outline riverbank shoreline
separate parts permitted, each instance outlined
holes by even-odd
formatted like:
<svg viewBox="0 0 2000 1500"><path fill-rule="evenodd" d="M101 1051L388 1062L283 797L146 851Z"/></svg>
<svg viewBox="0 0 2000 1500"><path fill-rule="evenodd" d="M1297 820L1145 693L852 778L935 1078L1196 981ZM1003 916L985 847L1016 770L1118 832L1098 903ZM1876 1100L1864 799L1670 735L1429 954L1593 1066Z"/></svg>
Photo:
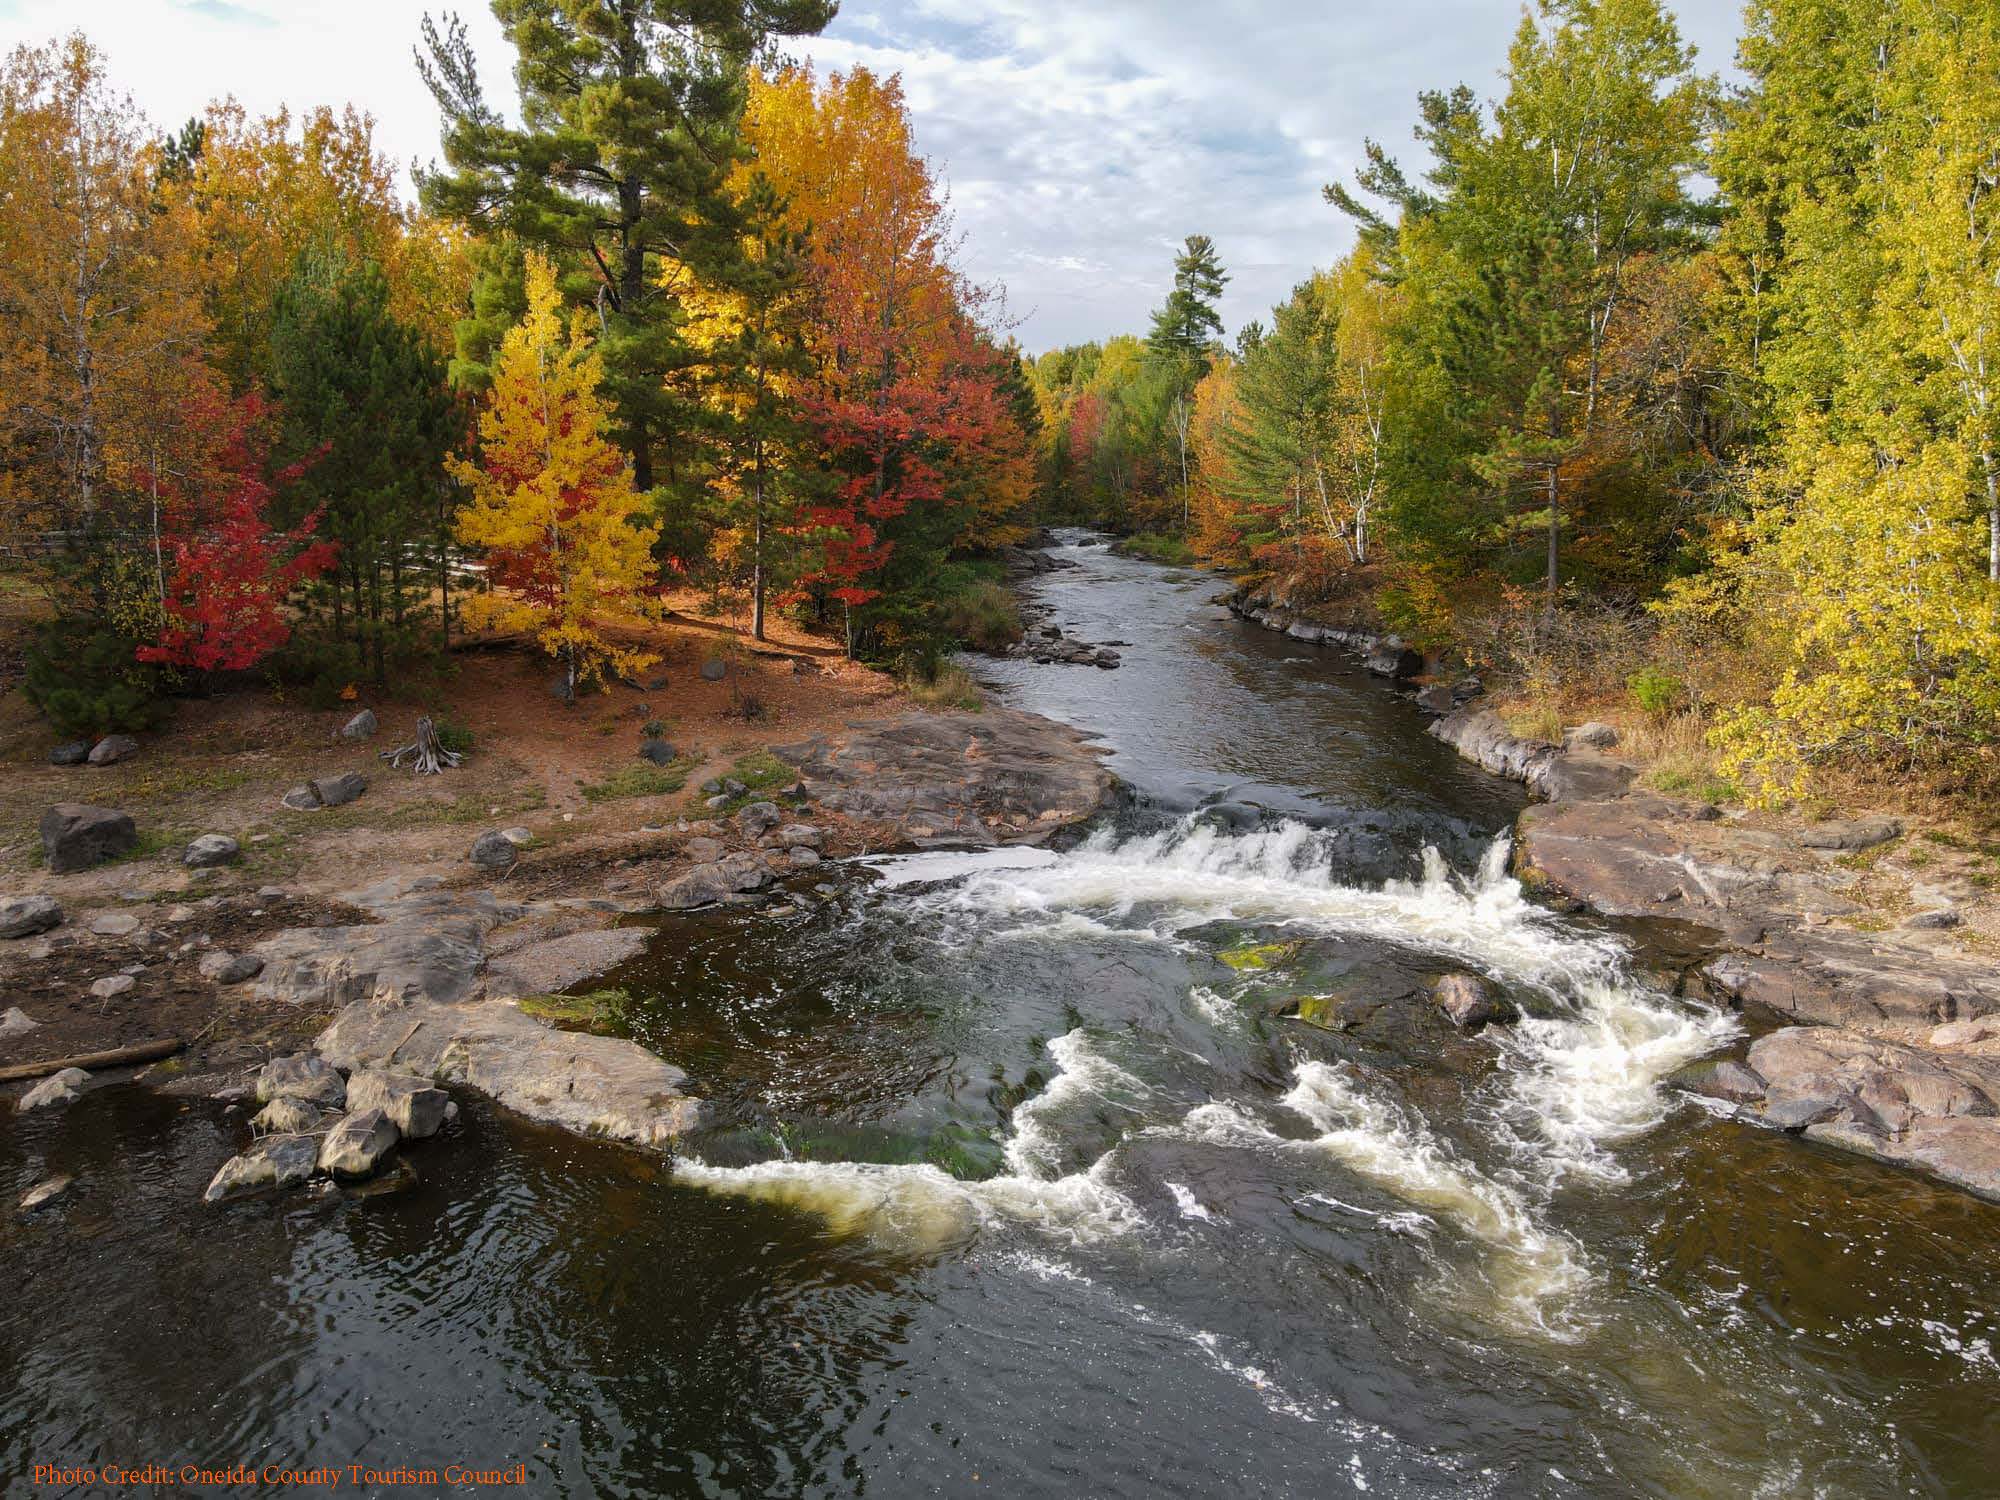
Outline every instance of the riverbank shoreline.
<svg viewBox="0 0 2000 1500"><path fill-rule="evenodd" d="M1882 932L1851 893L1870 855L1907 835L1899 818L1853 818L1806 825L1731 816L1717 806L1659 795L1639 785L1639 768L1612 755L1617 735L1605 725L1581 726L1561 744L1515 736L1473 689L1432 683L1416 694L1416 706L1435 715L1429 733L1490 773L1522 783L1540 800L1516 821L1513 858L1516 876L1540 897L1606 917L1677 921L1711 935L1700 957L1670 977L1675 993L1766 1017L1768 1032L1669 1080L1718 1111L1930 1176L1992 1201L2000 1201L2000 973L1990 958L1952 946L1970 890L1910 914L1893 931ZM1387 683L1408 684L1430 665L1391 634L1307 620L1261 591L1237 589L1225 601L1245 621L1308 644L1341 648Z"/></svg>

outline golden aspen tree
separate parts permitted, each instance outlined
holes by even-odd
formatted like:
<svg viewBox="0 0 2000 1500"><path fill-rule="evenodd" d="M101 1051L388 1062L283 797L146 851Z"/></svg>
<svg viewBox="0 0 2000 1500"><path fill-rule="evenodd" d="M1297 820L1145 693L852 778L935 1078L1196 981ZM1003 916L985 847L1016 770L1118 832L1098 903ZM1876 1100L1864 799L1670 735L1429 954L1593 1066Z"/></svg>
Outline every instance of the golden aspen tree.
<svg viewBox="0 0 2000 1500"><path fill-rule="evenodd" d="M467 604L471 621L527 631L562 664L567 695L579 685L648 667L658 656L607 637L606 625L637 624L657 579L652 550L659 528L640 523L645 504L634 486L629 461L609 437L610 414L600 394L604 369L578 318L564 324L554 266L547 258L531 252L526 265L527 312L503 341L493 384L479 420L479 462L453 458L449 468L471 495L458 514L457 537L486 554L492 590Z"/></svg>

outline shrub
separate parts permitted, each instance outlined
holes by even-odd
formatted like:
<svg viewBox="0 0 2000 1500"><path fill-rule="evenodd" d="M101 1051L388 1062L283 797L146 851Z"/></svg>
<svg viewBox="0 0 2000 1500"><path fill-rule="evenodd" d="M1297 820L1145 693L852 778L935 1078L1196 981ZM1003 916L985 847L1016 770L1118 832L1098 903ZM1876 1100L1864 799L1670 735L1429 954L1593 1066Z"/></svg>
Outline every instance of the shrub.
<svg viewBox="0 0 2000 1500"><path fill-rule="evenodd" d="M26 654L24 692L61 735L84 736L148 728L164 718L169 680L162 670L135 660L136 642L101 620L71 616L43 624Z"/></svg>
<svg viewBox="0 0 2000 1500"><path fill-rule="evenodd" d="M475 735L469 728L451 721L437 721L435 727L440 745L446 751L461 754L470 753L475 741Z"/></svg>
<svg viewBox="0 0 2000 1500"><path fill-rule="evenodd" d="M954 663L946 662L937 666L927 678L915 672L905 674L904 684L912 699L922 706L931 709L948 708L978 711L984 707L984 695L965 668Z"/></svg>
<svg viewBox="0 0 2000 1500"><path fill-rule="evenodd" d="M1011 593L1001 584L981 580L945 600L941 608L941 622L945 633L968 646L980 650L997 651L1019 639L1023 633L1019 612Z"/></svg>
<svg viewBox="0 0 2000 1500"><path fill-rule="evenodd" d="M664 721L657 718L648 720L642 727L642 737L646 739L664 739L668 730Z"/></svg>
<svg viewBox="0 0 2000 1500"><path fill-rule="evenodd" d="M1686 689L1680 679L1649 665L1632 673L1627 677L1627 685L1638 707L1651 718L1664 718L1679 711L1687 701Z"/></svg>

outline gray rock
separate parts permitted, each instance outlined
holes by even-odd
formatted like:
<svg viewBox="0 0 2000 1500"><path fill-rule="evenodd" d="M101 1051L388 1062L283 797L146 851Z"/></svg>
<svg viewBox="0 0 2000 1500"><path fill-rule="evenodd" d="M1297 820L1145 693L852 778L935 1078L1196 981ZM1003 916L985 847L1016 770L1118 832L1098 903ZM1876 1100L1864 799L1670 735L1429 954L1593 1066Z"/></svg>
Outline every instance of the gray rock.
<svg viewBox="0 0 2000 1500"><path fill-rule="evenodd" d="M1552 757L1528 781L1529 787L1550 802L1594 802L1615 800L1625 795L1636 779L1637 767L1587 751L1568 751Z"/></svg>
<svg viewBox="0 0 2000 1500"><path fill-rule="evenodd" d="M370 1108L344 1116L325 1136L320 1147L317 1162L319 1169L340 1178L360 1178L372 1175L400 1140L398 1129L381 1108Z"/></svg>
<svg viewBox="0 0 2000 1500"><path fill-rule="evenodd" d="M1490 709L1466 706L1431 723L1428 732L1456 750L1463 757L1500 776L1529 784L1559 753L1558 747L1545 741L1525 739L1511 734L1498 714Z"/></svg>
<svg viewBox="0 0 2000 1500"><path fill-rule="evenodd" d="M1423 673L1424 663L1422 655L1406 646L1395 636L1378 639L1369 650L1364 660L1364 668L1371 674L1403 681Z"/></svg>
<svg viewBox="0 0 2000 1500"><path fill-rule="evenodd" d="M1901 836L1905 830L1901 820L1890 817L1866 817L1860 819L1824 822L1807 828L1798 835L1797 842L1805 848L1835 851L1856 851L1876 846Z"/></svg>
<svg viewBox="0 0 2000 1500"><path fill-rule="evenodd" d="M712 812L721 812L726 810L733 799L728 794L719 794L708 797L703 805Z"/></svg>
<svg viewBox="0 0 2000 1500"><path fill-rule="evenodd" d="M89 929L94 935L115 937L129 936L137 932L141 924L137 916L128 912L111 911L102 913L92 918Z"/></svg>
<svg viewBox="0 0 2000 1500"><path fill-rule="evenodd" d="M1509 1022L1518 1019L1518 1013L1513 1005L1503 997L1494 995L1484 980L1468 974L1454 974L1439 978L1433 986L1432 998L1453 1024L1461 1029L1472 1029L1491 1023Z"/></svg>
<svg viewBox="0 0 2000 1500"><path fill-rule="evenodd" d="M1751 1068L1740 1062L1727 1058L1701 1060L1683 1066L1666 1079L1667 1084L1684 1092L1731 1103L1753 1103L1764 1098L1766 1087L1765 1080Z"/></svg>
<svg viewBox="0 0 2000 1500"><path fill-rule="evenodd" d="M425 1077L376 1069L356 1069L348 1082L348 1108L358 1113L381 1111L402 1138L419 1139L434 1135L444 1124L450 1096Z"/></svg>
<svg viewBox="0 0 2000 1500"><path fill-rule="evenodd" d="M727 851L726 847L720 839L706 836L697 836L688 839L683 847L683 851L693 863L709 863L721 859Z"/></svg>
<svg viewBox="0 0 2000 1500"><path fill-rule="evenodd" d="M696 867L667 881L658 888L656 899L661 908L670 911L689 910L720 902L733 893L734 887L723 873L719 862L711 862Z"/></svg>
<svg viewBox="0 0 2000 1500"><path fill-rule="evenodd" d="M1900 924L1904 929L1916 931L1934 931L1955 929L1963 925L1964 918L1961 912L1952 908L1941 908L1917 913L1907 918Z"/></svg>
<svg viewBox="0 0 2000 1500"><path fill-rule="evenodd" d="M791 824L778 827L772 835L772 842L780 847L786 848L809 847L817 849L822 846L822 834L820 829L811 825Z"/></svg>
<svg viewBox="0 0 2000 1500"><path fill-rule="evenodd" d="M295 810L314 810L341 806L358 798L366 789L366 779L359 772L346 772L330 777L316 778L286 793L282 800L284 805Z"/></svg>
<svg viewBox="0 0 2000 1500"><path fill-rule="evenodd" d="M1591 721L1571 729L1565 734L1563 744L1566 750L1584 749L1602 751L1616 746L1620 740L1619 732L1614 726L1598 721Z"/></svg>
<svg viewBox="0 0 2000 1500"><path fill-rule="evenodd" d="M702 783L699 790L702 795L712 797L722 794L724 789L722 778L710 778Z"/></svg>
<svg viewBox="0 0 2000 1500"><path fill-rule="evenodd" d="M317 1164L321 1142L308 1134L266 1135L245 1152L224 1162L203 1194L204 1201L214 1203L251 1193L284 1188L304 1183L312 1176Z"/></svg>
<svg viewBox="0 0 2000 1500"><path fill-rule="evenodd" d="M685 1094L686 1075L631 1040L552 1029L503 1001L448 1005L416 1000L404 1002L362 1000L347 1006L315 1043L325 1058L357 1070L381 1067L475 1088L517 1113L585 1135L654 1149L667 1147L701 1120L702 1105Z"/></svg>
<svg viewBox="0 0 2000 1500"><path fill-rule="evenodd" d="M63 1069L43 1079L19 1098L15 1109L24 1113L38 1108L66 1106L80 1097L79 1090L89 1081L89 1074L83 1069L73 1067Z"/></svg>
<svg viewBox="0 0 2000 1500"><path fill-rule="evenodd" d="M1933 1030L1928 1039L1929 1045L1938 1048L1969 1046L1986 1041L2000 1039L2000 1013L1967 1020L1946 1023Z"/></svg>
<svg viewBox="0 0 2000 1500"><path fill-rule="evenodd" d="M747 794L748 790L747 785L738 779L725 777L720 784L722 793L729 797L739 797Z"/></svg>
<svg viewBox="0 0 2000 1500"><path fill-rule="evenodd" d="M20 1212L34 1212L65 1195L74 1186L75 1178L68 1174L56 1174L32 1186L19 1202Z"/></svg>
<svg viewBox="0 0 2000 1500"><path fill-rule="evenodd" d="M90 986L90 993L97 998L108 999L132 991L136 982L132 975L122 973L96 979Z"/></svg>
<svg viewBox="0 0 2000 1500"><path fill-rule="evenodd" d="M36 1028L38 1024L17 1006L8 1008L4 1013L0 1013L0 1037L23 1034Z"/></svg>
<svg viewBox="0 0 2000 1500"><path fill-rule="evenodd" d="M776 804L768 801L748 803L736 816L735 822L745 835L753 840L759 838L783 822L784 814Z"/></svg>
<svg viewBox="0 0 2000 1500"><path fill-rule="evenodd" d="M297 1054L270 1059L258 1073L255 1085L255 1097L260 1104L277 1098L290 1097L334 1108L341 1108L345 1102L346 1090L344 1081L336 1068L321 1057L309 1054Z"/></svg>
<svg viewBox="0 0 2000 1500"><path fill-rule="evenodd" d="M803 845L790 848L788 852L788 859L796 867L805 868L815 866L821 863L821 856L818 851Z"/></svg>
<svg viewBox="0 0 2000 1500"><path fill-rule="evenodd" d="M128 735L114 734L100 739L91 749L87 757L88 763L94 766L109 765L128 758L137 753L140 747L135 739Z"/></svg>
<svg viewBox="0 0 2000 1500"><path fill-rule="evenodd" d="M324 1118L322 1109L311 1101L287 1096L270 1100L251 1120L252 1129L265 1134L299 1134L315 1130Z"/></svg>
<svg viewBox="0 0 2000 1500"><path fill-rule="evenodd" d="M48 930L60 924L64 918L62 908L52 897L42 894L0 898L0 939L20 939Z"/></svg>
<svg viewBox="0 0 2000 1500"><path fill-rule="evenodd" d="M510 869L518 858L519 847L501 831L490 830L480 834L472 844L469 856L471 862L484 869L502 871Z"/></svg>
<svg viewBox="0 0 2000 1500"><path fill-rule="evenodd" d="M649 930L638 926L582 931L524 945L489 961L485 987L487 998L496 1000L562 992L619 966L643 952L652 935Z"/></svg>
<svg viewBox="0 0 2000 1500"><path fill-rule="evenodd" d="M369 709L363 708L349 719L340 732L342 737L352 741L361 741L372 737L377 731L379 726L375 714Z"/></svg>
<svg viewBox="0 0 2000 1500"><path fill-rule="evenodd" d="M1109 647L1099 647L1091 656L1092 663L1101 669L1117 669L1121 664L1121 657L1119 652Z"/></svg>
<svg viewBox="0 0 2000 1500"><path fill-rule="evenodd" d="M221 985L232 985L245 982L258 976L264 968L264 959L254 954L236 954L221 950L212 950L201 957L197 964L198 971L204 978Z"/></svg>
<svg viewBox="0 0 2000 1500"><path fill-rule="evenodd" d="M704 680L712 682L723 680L727 672L727 666L724 660L718 657L712 657L702 663L699 670L701 676Z"/></svg>
<svg viewBox="0 0 2000 1500"><path fill-rule="evenodd" d="M67 873L87 869L130 851L138 841L132 817L116 810L82 804L64 803L50 807L41 818L39 829L47 868L53 873Z"/></svg>
<svg viewBox="0 0 2000 1500"><path fill-rule="evenodd" d="M465 893L454 893L458 898L440 911L394 911L388 921L347 926L287 929L257 944L253 951L266 962L256 992L265 998L330 1010L383 990L394 995L456 1001L477 993L482 957L480 942L492 919L477 909L461 909Z"/></svg>
<svg viewBox="0 0 2000 1500"><path fill-rule="evenodd" d="M183 854L183 863L192 868L206 868L219 866L234 862L240 857L240 845L235 838L223 834L212 833L199 836L189 843Z"/></svg>
<svg viewBox="0 0 2000 1500"><path fill-rule="evenodd" d="M1420 690L1415 700L1418 707L1425 711L1438 714L1450 713L1456 706L1456 700L1451 689L1443 683L1432 683Z"/></svg>
<svg viewBox="0 0 2000 1500"><path fill-rule="evenodd" d="M642 741L638 751L638 757L656 766L663 767L672 764L678 757L678 752L672 744L663 739L650 738Z"/></svg>
<svg viewBox="0 0 2000 1500"><path fill-rule="evenodd" d="M92 747L88 741L72 741L57 746L50 752L49 759L50 764L63 767L70 767L85 764Z"/></svg>

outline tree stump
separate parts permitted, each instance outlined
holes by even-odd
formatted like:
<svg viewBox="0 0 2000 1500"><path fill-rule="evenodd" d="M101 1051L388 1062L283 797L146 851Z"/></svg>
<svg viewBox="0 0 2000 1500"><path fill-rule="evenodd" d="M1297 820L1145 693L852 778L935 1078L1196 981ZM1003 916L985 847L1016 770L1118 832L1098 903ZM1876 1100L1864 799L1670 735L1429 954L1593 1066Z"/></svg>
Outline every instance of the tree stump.
<svg viewBox="0 0 2000 1500"><path fill-rule="evenodd" d="M462 753L446 750L441 744L432 718L427 715L419 718L414 742L396 749L382 751L379 755L394 767L400 767L406 757L410 759L414 774L439 774L448 767L455 768L462 762Z"/></svg>

